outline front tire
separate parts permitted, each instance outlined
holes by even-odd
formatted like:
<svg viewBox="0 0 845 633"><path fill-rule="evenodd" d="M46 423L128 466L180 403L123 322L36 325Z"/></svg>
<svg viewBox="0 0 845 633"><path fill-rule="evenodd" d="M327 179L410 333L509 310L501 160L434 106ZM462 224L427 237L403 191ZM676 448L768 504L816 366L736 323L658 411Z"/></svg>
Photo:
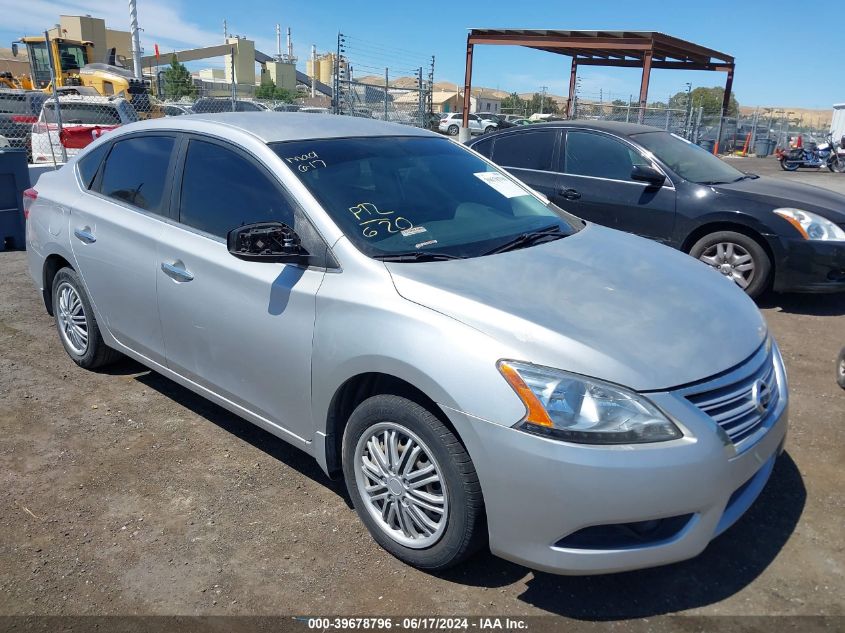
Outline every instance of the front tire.
<svg viewBox="0 0 845 633"><path fill-rule="evenodd" d="M485 515L480 485L472 461L457 437L429 410L405 398L392 395L376 395L362 402L351 415L343 435L342 451L345 482L357 513L377 543L400 560L423 570L440 571L462 562L484 544L486 536Z"/></svg>
<svg viewBox="0 0 845 633"><path fill-rule="evenodd" d="M101 335L91 304L80 278L74 269L66 267L58 271L53 280L52 289L52 302L58 334L61 342L67 353L76 364L86 369L93 369L112 363L121 357L120 353L106 346Z"/></svg>
<svg viewBox="0 0 845 633"><path fill-rule="evenodd" d="M828 168L831 172L838 173L845 173L845 156L837 155L831 159L828 163Z"/></svg>
<svg viewBox="0 0 845 633"><path fill-rule="evenodd" d="M492 133L496 128L493 126L488 126L484 129L484 133L487 134Z"/></svg>
<svg viewBox="0 0 845 633"><path fill-rule="evenodd" d="M843 347L839 354L837 361L837 382L841 388L845 389L845 347Z"/></svg>
<svg viewBox="0 0 845 633"><path fill-rule="evenodd" d="M766 288L772 271L772 263L764 248L754 239L744 234L732 231L719 231L704 236L693 245L689 254L714 268L733 281L752 298L759 296Z"/></svg>

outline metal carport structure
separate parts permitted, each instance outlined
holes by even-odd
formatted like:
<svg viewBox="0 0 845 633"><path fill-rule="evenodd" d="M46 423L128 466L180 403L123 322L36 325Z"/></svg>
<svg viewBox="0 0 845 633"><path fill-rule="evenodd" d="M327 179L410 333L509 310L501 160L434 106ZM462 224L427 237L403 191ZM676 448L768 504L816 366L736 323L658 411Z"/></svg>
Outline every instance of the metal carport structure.
<svg viewBox="0 0 845 633"><path fill-rule="evenodd" d="M504 29L471 29L467 37L466 64L463 110L463 126L467 127L470 104L473 55L474 45L497 45L520 46L572 57L567 108L567 115L571 116L574 99L578 66L601 66L643 68L639 98L639 117L641 122L646 104L651 70L658 69L718 71L727 73L721 117L726 116L732 87L735 63L733 57L706 47L657 32L647 31L615 31Z"/></svg>

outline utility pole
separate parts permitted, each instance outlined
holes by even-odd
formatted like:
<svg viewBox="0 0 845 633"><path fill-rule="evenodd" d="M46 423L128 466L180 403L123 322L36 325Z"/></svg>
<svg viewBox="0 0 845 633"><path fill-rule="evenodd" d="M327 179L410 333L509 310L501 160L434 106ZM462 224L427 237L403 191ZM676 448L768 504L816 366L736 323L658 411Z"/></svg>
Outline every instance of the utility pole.
<svg viewBox="0 0 845 633"><path fill-rule="evenodd" d="M228 20L224 19L223 22L224 44L228 38L228 34L227 21Z"/></svg>
<svg viewBox="0 0 845 633"><path fill-rule="evenodd" d="M133 71L136 78L142 79L141 53L140 38L140 31L138 23L136 0L129 0L130 26L132 41Z"/></svg>

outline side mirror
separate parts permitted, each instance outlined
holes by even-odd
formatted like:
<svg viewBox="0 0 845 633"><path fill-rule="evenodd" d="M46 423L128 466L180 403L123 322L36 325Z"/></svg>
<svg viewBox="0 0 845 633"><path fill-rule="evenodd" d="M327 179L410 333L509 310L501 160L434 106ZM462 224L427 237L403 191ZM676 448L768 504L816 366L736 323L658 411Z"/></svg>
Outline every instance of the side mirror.
<svg viewBox="0 0 845 633"><path fill-rule="evenodd" d="M631 174L631 178L636 181L645 182L654 187L662 186L666 179L666 176L661 172L655 168L649 165L643 165L634 165Z"/></svg>
<svg viewBox="0 0 845 633"><path fill-rule="evenodd" d="M238 258L249 261L256 261L301 264L305 264L310 256L301 245L299 237L292 228L282 222L268 222L244 225L229 232L227 236L227 245L229 253Z"/></svg>
<svg viewBox="0 0 845 633"><path fill-rule="evenodd" d="M19 48L17 43L13 43L11 44L11 48L12 56L14 57L18 57L19 52Z"/></svg>

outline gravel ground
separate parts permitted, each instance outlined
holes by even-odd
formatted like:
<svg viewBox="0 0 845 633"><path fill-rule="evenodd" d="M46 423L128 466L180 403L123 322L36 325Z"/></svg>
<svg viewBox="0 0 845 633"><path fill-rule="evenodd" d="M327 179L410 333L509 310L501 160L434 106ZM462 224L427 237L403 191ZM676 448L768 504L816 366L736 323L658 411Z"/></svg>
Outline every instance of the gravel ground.
<svg viewBox="0 0 845 633"><path fill-rule="evenodd" d="M657 569L608 576L575 578L537 573L482 553L458 570L434 577L403 565L375 545L352 510L343 485L328 480L309 456L128 359L100 374L78 369L62 351L55 329L26 273L24 252L0 253L0 614L485 614L556 614L583 621L640 618L672 613L707 615L804 614L845 615L845 493L845 392L834 384L834 359L845 340L845 296L771 296L760 305L783 350L791 382L791 427L786 449L760 499L745 517L694 560Z"/></svg>

